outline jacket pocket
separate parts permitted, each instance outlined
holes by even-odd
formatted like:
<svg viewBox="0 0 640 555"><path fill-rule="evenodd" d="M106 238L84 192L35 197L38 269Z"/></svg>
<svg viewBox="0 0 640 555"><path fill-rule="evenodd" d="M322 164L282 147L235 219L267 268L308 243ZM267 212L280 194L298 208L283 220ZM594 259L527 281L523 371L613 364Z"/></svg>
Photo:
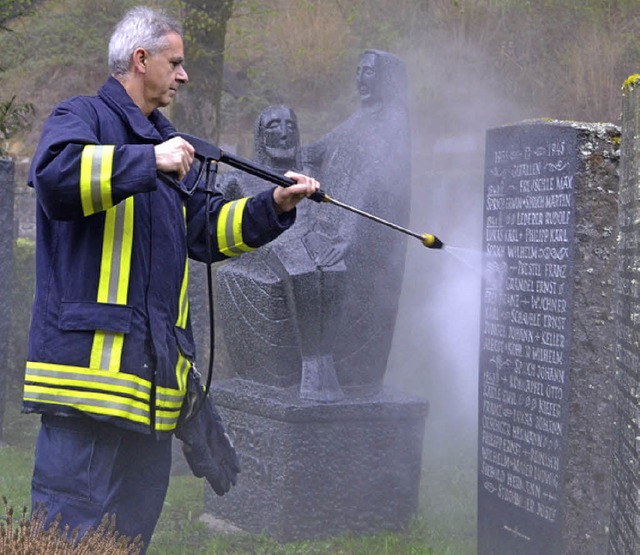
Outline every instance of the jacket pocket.
<svg viewBox="0 0 640 555"><path fill-rule="evenodd" d="M85 331L102 330L112 332L128 333L130 331L133 308L129 306L106 303L90 302L62 301L60 309L58 325L61 330L72 331Z"/></svg>

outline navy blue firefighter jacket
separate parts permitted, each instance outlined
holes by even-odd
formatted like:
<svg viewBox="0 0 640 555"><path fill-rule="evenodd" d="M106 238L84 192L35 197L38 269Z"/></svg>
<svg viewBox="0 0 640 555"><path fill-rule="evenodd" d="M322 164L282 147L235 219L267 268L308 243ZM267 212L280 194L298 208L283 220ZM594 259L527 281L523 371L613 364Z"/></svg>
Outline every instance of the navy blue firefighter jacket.
<svg viewBox="0 0 640 555"><path fill-rule="evenodd" d="M186 376L195 356L187 293L188 257L207 262L205 210L210 209L210 232L213 261L255 249L278 236L294 222L295 211L277 215L271 191L227 203L218 193L207 202L202 191L188 198L157 179L154 146L166 140L176 129L157 109L147 119L118 81L111 76L95 97L75 97L60 104L47 120L29 173L29 185L35 188L37 200L36 283L24 387L23 411L60 414L85 414L130 429L163 436L175 429L186 388Z"/></svg>

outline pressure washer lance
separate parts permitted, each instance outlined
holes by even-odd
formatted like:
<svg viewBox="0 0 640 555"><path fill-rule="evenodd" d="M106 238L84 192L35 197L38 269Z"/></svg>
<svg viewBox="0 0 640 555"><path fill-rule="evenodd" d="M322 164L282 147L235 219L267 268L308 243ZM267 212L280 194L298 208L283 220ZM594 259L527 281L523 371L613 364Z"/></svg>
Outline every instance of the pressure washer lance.
<svg viewBox="0 0 640 555"><path fill-rule="evenodd" d="M201 163L200 173L201 172L211 163L223 162L235 168L278 185L285 187L296 184L295 180L279 174L269 169L237 156L225 152L215 145L195 136L183 133L177 133L172 136L180 136L194 147L196 152L195 156ZM396 224L332 198L324 191L320 189L308 197L317 202L324 202L329 203L416 238L420 240L425 247L433 249L443 249L444 243L434 235L426 233L420 234ZM171 183L185 193L191 196L200 180L200 175L195 179L192 191L185 191L175 180Z"/></svg>
<svg viewBox="0 0 640 555"><path fill-rule="evenodd" d="M443 248L444 244L439 238L432 234L420 234L396 224L381 218L334 199L329 196L326 192L320 190L316 193L322 198L318 199L310 197L318 202L327 202L352 212L376 222L387 226L391 228L416 238L420 240L425 247L435 249L439 249Z"/></svg>

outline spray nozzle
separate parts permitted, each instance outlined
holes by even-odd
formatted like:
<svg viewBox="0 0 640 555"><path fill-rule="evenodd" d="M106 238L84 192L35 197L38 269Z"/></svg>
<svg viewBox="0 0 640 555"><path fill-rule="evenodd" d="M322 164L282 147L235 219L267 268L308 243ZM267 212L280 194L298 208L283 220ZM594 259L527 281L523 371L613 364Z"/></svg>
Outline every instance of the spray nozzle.
<svg viewBox="0 0 640 555"><path fill-rule="evenodd" d="M425 247L435 249L440 249L444 247L444 243L433 234L424 234L420 237L422 242Z"/></svg>

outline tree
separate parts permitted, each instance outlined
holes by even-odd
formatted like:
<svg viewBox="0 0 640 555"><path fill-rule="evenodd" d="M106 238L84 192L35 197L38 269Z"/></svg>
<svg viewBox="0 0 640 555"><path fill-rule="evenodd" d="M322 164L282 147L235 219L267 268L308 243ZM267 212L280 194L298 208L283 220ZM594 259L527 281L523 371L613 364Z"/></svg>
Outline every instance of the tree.
<svg viewBox="0 0 640 555"><path fill-rule="evenodd" d="M34 113L34 109L33 105L29 103L21 104L17 102L14 94L9 101L0 101L0 156L3 156L5 152L5 142L20 130L28 126ZM28 13L31 9L33 3L29 0L0 0L0 31L10 32L11 31L6 25L10 19Z"/></svg>
<svg viewBox="0 0 640 555"><path fill-rule="evenodd" d="M180 5L184 24L185 44L189 85L180 91L180 95L173 108L172 119L178 128L214 142L218 142L224 53L226 28L233 9L233 0L184 0Z"/></svg>

